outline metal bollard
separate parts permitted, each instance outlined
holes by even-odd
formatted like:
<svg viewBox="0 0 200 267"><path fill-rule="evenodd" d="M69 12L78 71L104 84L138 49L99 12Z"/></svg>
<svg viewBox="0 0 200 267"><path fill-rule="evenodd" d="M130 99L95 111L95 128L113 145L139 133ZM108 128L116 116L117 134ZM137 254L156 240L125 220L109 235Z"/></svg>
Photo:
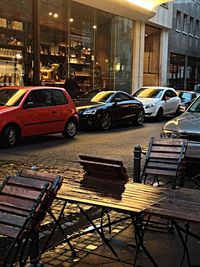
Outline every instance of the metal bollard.
<svg viewBox="0 0 200 267"><path fill-rule="evenodd" d="M141 151L142 153L141 147L140 145L136 145L134 148L133 154L134 152L133 163L133 181L139 183L141 183L141 179L140 175L141 169Z"/></svg>

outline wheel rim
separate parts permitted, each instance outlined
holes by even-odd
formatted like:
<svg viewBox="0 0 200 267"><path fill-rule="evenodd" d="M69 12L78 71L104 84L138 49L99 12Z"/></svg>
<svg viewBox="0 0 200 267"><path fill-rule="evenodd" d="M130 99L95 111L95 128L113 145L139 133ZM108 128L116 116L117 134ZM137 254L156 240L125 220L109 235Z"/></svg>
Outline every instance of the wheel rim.
<svg viewBox="0 0 200 267"><path fill-rule="evenodd" d="M111 127L111 123L112 123L111 117L109 113L104 113L102 116L101 122L102 120L101 125L102 129L107 130Z"/></svg>
<svg viewBox="0 0 200 267"><path fill-rule="evenodd" d="M144 112L143 111L139 111L138 116L138 120L137 118L138 124L142 125L140 124L143 124L144 120Z"/></svg>
<svg viewBox="0 0 200 267"><path fill-rule="evenodd" d="M14 145L16 142L16 133L15 129L10 129L8 132L8 141L9 145Z"/></svg>
<svg viewBox="0 0 200 267"><path fill-rule="evenodd" d="M68 123L67 128L67 132L69 136L74 136L76 133L76 127L75 123L71 121L71 122Z"/></svg>

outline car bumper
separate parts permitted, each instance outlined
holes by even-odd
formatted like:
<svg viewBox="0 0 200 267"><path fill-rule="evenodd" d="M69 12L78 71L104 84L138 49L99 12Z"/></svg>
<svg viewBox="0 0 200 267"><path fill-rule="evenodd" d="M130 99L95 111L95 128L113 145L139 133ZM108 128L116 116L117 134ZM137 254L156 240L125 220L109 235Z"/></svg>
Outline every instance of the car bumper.
<svg viewBox="0 0 200 267"><path fill-rule="evenodd" d="M96 115L79 115L79 125L81 128L84 127L89 127L94 128L95 126L95 128L99 126L99 121Z"/></svg>

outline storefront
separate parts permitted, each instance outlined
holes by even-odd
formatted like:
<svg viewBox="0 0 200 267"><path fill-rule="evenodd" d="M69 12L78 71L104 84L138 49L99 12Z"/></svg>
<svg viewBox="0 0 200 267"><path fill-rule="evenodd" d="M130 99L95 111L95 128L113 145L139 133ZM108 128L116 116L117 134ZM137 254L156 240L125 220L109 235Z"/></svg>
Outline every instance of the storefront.
<svg viewBox="0 0 200 267"><path fill-rule="evenodd" d="M135 40L133 32L136 21L142 18L146 20L154 14L152 11L145 10L141 7L136 9L133 4L119 5L117 1L113 9L112 1L110 0L101 5L102 9L98 9L99 0L96 2L95 6L82 4L87 1L93 3L96 1L49 0L39 0L35 1L25 0L14 0L6 1L0 0L0 27L1 31L0 36L0 85L21 85L38 84L58 86L63 86L65 79L69 78L73 73L81 91L108 89L131 92L133 73L134 52L133 45ZM113 11L110 13L104 11L111 7ZM149 62L147 58L147 69L149 72ZM151 51L147 50L147 57Z"/></svg>

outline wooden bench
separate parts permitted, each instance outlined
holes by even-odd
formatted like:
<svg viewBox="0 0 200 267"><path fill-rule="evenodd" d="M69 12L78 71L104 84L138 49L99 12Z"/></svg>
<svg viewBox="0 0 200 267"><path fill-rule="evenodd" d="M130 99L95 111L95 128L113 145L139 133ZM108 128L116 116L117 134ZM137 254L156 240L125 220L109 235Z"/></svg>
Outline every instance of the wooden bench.
<svg viewBox="0 0 200 267"><path fill-rule="evenodd" d="M182 165L181 166L187 147L187 140L183 139L161 138L156 138L152 137L150 141L143 170L142 177L145 184L147 176L154 176L153 184L156 180L159 186L159 177L171 177L173 180L172 184L172 188L175 188L176 186L177 179L184 176L184 169Z"/></svg>
<svg viewBox="0 0 200 267"><path fill-rule="evenodd" d="M29 257L35 262L39 262L37 251L37 247L35 246L38 236L37 234L39 225L40 225L45 215L45 204L49 195L51 184L46 182L32 179L27 179L23 177L13 176L7 176L3 181L0 188L0 234L11 239L11 244L7 254L1 266L13 266L15 262L18 262L19 266L24 266Z"/></svg>

